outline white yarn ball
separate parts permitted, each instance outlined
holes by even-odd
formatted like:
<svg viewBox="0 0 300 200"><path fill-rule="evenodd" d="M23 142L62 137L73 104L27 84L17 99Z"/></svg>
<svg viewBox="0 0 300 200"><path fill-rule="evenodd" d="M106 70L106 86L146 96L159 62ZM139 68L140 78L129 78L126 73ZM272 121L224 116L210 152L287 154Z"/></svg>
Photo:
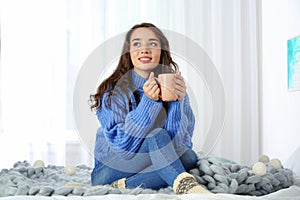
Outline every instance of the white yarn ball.
<svg viewBox="0 0 300 200"><path fill-rule="evenodd" d="M74 175L76 172L76 170L75 166L71 165L67 165L64 169L64 172L69 175Z"/></svg>
<svg viewBox="0 0 300 200"><path fill-rule="evenodd" d="M270 160L270 165L271 165L277 169L283 168L282 167L282 165L280 160L275 158L274 158Z"/></svg>
<svg viewBox="0 0 300 200"><path fill-rule="evenodd" d="M45 167L45 165L44 161L40 160L36 160L33 165L34 168Z"/></svg>
<svg viewBox="0 0 300 200"><path fill-rule="evenodd" d="M262 162L257 162L253 165L252 169L253 173L259 176L262 176L266 174L266 164Z"/></svg>
<svg viewBox="0 0 300 200"><path fill-rule="evenodd" d="M267 163L270 161L269 157L266 155L262 155L259 159L258 161L266 164Z"/></svg>

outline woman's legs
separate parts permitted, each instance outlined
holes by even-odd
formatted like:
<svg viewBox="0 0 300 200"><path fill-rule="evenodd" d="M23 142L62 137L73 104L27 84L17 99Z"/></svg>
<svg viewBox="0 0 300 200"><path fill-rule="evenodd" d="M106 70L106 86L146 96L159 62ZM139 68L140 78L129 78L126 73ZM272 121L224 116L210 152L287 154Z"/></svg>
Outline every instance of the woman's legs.
<svg viewBox="0 0 300 200"><path fill-rule="evenodd" d="M181 173L185 171L184 167L181 162L174 148L173 144L169 135L164 129L157 129L152 132L149 135L145 140L139 152L143 152L146 151L149 155L152 163L153 164L142 172L156 172L168 185L172 186L175 178Z"/></svg>
<svg viewBox="0 0 300 200"><path fill-rule="evenodd" d="M184 149L182 150L176 150L176 151L178 155L179 157L180 155L180 159L186 171L188 171L196 167L197 161L198 163L198 158L196 153L191 149ZM184 153L181 153L182 152Z"/></svg>
<svg viewBox="0 0 300 200"><path fill-rule="evenodd" d="M124 172L106 165L102 163L98 162L98 163L94 168L91 175L91 183L93 186L100 185L105 185L110 184L115 180L117 180L125 177L129 177L134 175L134 173Z"/></svg>
<svg viewBox="0 0 300 200"><path fill-rule="evenodd" d="M177 153L174 148L171 140L167 132L162 129L154 129L144 141L136 156L130 160L120 160L118 157L115 164L108 165L100 164L93 169L92 178L92 184L95 185L111 184L115 180L126 178L126 188L133 188L139 186L146 188L158 189L169 185L172 186L174 181L178 175L187 170L189 170L197 163L197 156L192 150L182 151L183 152L179 160ZM114 163L113 159L110 163Z"/></svg>
<svg viewBox="0 0 300 200"><path fill-rule="evenodd" d="M138 186L148 188L157 189L168 186L172 186L175 179L179 174L185 171L184 167L179 159L177 154L174 148L170 137L167 132L163 129L156 129L147 137L139 150L139 154L137 157L146 153L148 154L151 160L151 165L144 169L133 176L129 177L126 181L126 186L129 188L133 188Z"/></svg>
<svg viewBox="0 0 300 200"><path fill-rule="evenodd" d="M129 177L126 181L127 187L130 188L139 187L157 189L166 187L170 184L167 184L165 180L155 171L153 171L153 167L151 165L150 167L146 169L142 172L138 173L131 177ZM195 167L198 160L198 158L196 154L193 150L189 149L186 150L176 151L180 157L181 158L179 158L186 171L188 171ZM151 171L149 172L146 171Z"/></svg>
<svg viewBox="0 0 300 200"><path fill-rule="evenodd" d="M167 187L168 185L153 169L152 165L142 171L138 173L133 173L125 172L112 168L109 167L105 165L103 165L98 167L98 170L100 167L101 175L100 180L95 180L94 176L92 176L92 181L93 185L97 185L110 184L112 179L117 180L123 178L127 178L126 183L127 188L133 188L138 187L156 189ZM196 153L192 150L188 148L183 154L181 153L180 159L186 171L188 171L196 166L197 161L197 157ZM97 170L94 170L93 173L97 174Z"/></svg>

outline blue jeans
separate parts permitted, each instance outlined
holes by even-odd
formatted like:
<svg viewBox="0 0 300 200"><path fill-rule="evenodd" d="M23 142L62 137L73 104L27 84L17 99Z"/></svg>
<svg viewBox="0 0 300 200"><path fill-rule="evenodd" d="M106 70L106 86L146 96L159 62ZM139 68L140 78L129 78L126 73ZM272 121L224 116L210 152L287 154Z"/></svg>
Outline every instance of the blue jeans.
<svg viewBox="0 0 300 200"><path fill-rule="evenodd" d="M154 129L144 140L137 154L132 159L128 160L123 159L117 156L111 159L109 163L98 162L94 168L91 177L92 185L101 185L110 184L114 181L122 178L126 178L126 188L133 188L137 187L157 189L169 186L173 186L173 182L180 173L188 171L194 167L198 160L196 153L190 149L175 149L168 133L163 129Z"/></svg>

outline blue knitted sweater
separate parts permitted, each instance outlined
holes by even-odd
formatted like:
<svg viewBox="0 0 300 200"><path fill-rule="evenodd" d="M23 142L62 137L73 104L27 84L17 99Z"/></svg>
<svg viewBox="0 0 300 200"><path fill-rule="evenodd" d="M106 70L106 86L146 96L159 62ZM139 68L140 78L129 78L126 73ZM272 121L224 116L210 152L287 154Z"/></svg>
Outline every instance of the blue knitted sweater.
<svg viewBox="0 0 300 200"><path fill-rule="evenodd" d="M190 105L188 95L181 101L168 102L167 114L161 101L154 101L148 98L144 93L142 87L147 79L141 77L132 70L131 73L134 88L138 91L140 98L139 104L130 107L130 102L136 102L135 96L134 96L132 91L128 91L129 95L124 92L118 92L117 94L111 95L111 105L108 104L108 92L103 95L102 102L102 107L95 112L101 125L97 132L94 154L95 160L107 161L117 155L125 159L130 159L138 150L147 134L157 128L164 128L169 134L175 148L192 148L192 138L195 121L194 115Z"/></svg>

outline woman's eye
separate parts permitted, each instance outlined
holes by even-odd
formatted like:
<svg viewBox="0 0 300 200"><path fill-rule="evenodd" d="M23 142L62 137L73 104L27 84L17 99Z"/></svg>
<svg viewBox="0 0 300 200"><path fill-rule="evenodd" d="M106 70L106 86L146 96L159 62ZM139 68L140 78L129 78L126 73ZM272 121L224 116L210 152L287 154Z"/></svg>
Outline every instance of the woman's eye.
<svg viewBox="0 0 300 200"><path fill-rule="evenodd" d="M140 42L134 42L133 45L135 47L140 47Z"/></svg>
<svg viewBox="0 0 300 200"><path fill-rule="evenodd" d="M149 44L153 47L156 47L157 45L157 43L153 42L152 42Z"/></svg>

